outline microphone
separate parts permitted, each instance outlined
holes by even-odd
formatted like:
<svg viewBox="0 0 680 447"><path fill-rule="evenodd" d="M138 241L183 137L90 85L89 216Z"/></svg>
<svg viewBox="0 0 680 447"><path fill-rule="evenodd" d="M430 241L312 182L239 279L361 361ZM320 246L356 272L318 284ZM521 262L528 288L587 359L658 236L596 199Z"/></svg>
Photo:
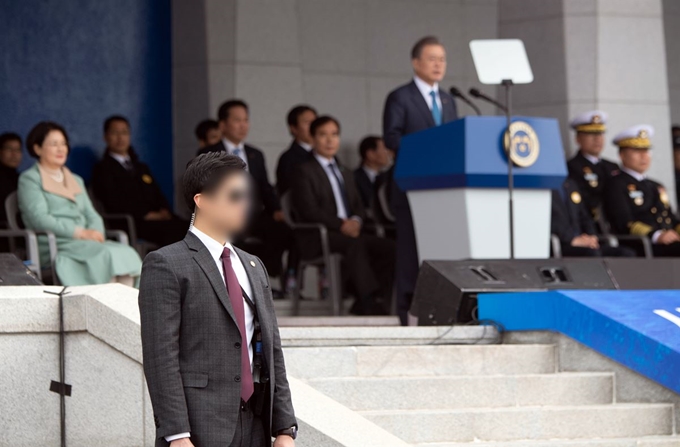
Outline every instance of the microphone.
<svg viewBox="0 0 680 447"><path fill-rule="evenodd" d="M453 86L451 86L449 91L452 96L459 98L465 103L473 109L478 116L480 116L481 112L479 108L462 93L457 87Z"/></svg>
<svg viewBox="0 0 680 447"><path fill-rule="evenodd" d="M474 97L485 101L490 103L494 105L503 111L508 112L506 106L504 105L475 88L472 88L469 90L469 94Z"/></svg>

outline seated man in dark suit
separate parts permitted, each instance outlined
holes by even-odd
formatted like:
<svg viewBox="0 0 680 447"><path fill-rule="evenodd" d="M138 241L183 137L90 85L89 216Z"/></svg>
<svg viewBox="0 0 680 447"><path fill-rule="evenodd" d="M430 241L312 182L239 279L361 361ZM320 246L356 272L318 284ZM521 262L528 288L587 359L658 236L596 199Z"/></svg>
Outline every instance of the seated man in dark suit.
<svg viewBox="0 0 680 447"><path fill-rule="evenodd" d="M371 209L372 201L375 194L374 185L378 176L390 163L390 153L380 136L367 136L360 142L359 151L362 162L360 166L354 171L354 176L363 204L366 209Z"/></svg>
<svg viewBox="0 0 680 447"><path fill-rule="evenodd" d="M103 158L93 167L92 188L94 196L100 203L105 212L113 214L130 214L134 219L137 236L153 243L163 246L182 240L188 230L189 222L174 215L161 189L155 180L148 165L140 161L131 143L129 122L125 117L116 115L106 119L104 123L104 139L107 145ZM118 228L125 230L124 225Z"/></svg>
<svg viewBox="0 0 680 447"><path fill-rule="evenodd" d="M560 238L562 255L566 257L598 257L602 256L609 257L632 257L636 255L634 250L627 247L612 247L605 244L601 245L596 233L594 222L580 192L577 184L573 179L567 178L563 184L561 190L553 190L552 198L551 233Z"/></svg>
<svg viewBox="0 0 680 447"><path fill-rule="evenodd" d="M639 235L651 238L654 256L663 256L676 257L680 256L680 223L671 209L668 195L663 185L644 176L651 163L650 151L653 128L647 125L637 125L620 132L614 139L614 144L618 146L622 165L619 173L612 177L607 183L604 195L604 208L614 233Z"/></svg>
<svg viewBox="0 0 680 447"><path fill-rule="evenodd" d="M290 189L293 174L298 166L311 158L311 137L309 131L309 126L317 117L317 111L308 105L298 105L291 109L287 116L287 122L289 131L293 138L291 145L280 157L278 163L276 172L277 178L277 191L281 197Z"/></svg>
<svg viewBox="0 0 680 447"><path fill-rule="evenodd" d="M250 174L254 184L254 203L253 218L246 233L235 245L259 256L263 261L268 271L271 276L279 276L283 273L282 258L283 253L293 245L293 236L292 231L285 222L278 195L269 181L263 151L244 143L249 131L249 112L248 105L242 100L235 99L224 102L218 109L218 117L222 138L217 144L200 149L198 154L223 151L241 158L246 164L246 169ZM262 242L254 244L247 243L249 238L254 238Z"/></svg>
<svg viewBox="0 0 680 447"><path fill-rule="evenodd" d="M199 144L199 149L219 143L221 139L221 133L219 127L219 123L216 121L211 119L207 119L200 122L196 127L194 132Z"/></svg>
<svg viewBox="0 0 680 447"><path fill-rule="evenodd" d="M351 287L358 297L352 311L356 314L384 314L391 294L394 264L394 243L390 240L362 234L362 224L365 217L364 208L355 185L351 172L337 165L335 156L340 146L340 127L338 121L326 115L316 119L309 128L313 139L314 157L300 166L293 177L292 194L293 210L296 218L302 222L325 224L329 232L330 250L344 255L344 272ZM303 257L315 257L321 253L318 232L300 236L299 243Z"/></svg>
<svg viewBox="0 0 680 447"><path fill-rule="evenodd" d="M18 181L19 175L17 170L22 161L22 144L20 136L17 134L8 132L0 135L0 229L4 225L7 219L4 206L5 200L11 193L17 190Z"/></svg>

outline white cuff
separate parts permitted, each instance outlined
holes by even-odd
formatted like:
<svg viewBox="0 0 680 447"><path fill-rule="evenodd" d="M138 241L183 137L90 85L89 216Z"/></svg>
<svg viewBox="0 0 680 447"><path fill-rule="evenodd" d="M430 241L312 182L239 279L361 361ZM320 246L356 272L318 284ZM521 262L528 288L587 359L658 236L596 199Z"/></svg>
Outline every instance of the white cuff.
<svg viewBox="0 0 680 447"><path fill-rule="evenodd" d="M360 223L361 224L363 224L363 221L361 217L355 215L350 217L351 220L354 220Z"/></svg>
<svg viewBox="0 0 680 447"><path fill-rule="evenodd" d="M190 433L188 432L183 432L185 433L175 434L177 435L166 436L165 439L168 443L172 442L172 441L184 438L188 438L190 437Z"/></svg>
<svg viewBox="0 0 680 447"><path fill-rule="evenodd" d="M658 230L654 232L651 239L652 239L652 243L654 243L656 244L663 231L664 230Z"/></svg>

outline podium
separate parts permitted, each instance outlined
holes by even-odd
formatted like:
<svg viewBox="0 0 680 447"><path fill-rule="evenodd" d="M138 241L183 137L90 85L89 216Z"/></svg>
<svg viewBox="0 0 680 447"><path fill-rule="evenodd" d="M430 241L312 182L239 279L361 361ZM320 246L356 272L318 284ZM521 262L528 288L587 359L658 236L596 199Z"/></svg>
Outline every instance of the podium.
<svg viewBox="0 0 680 447"><path fill-rule="evenodd" d="M420 260L505 259L510 258L508 172L507 158L504 146L506 117L484 117L469 117L409 135L402 138L394 174L395 182L407 193L413 217ZM550 250L551 189L560 189L567 174L565 158L557 119L515 116L511 128L514 166L514 220L515 258L549 258Z"/></svg>

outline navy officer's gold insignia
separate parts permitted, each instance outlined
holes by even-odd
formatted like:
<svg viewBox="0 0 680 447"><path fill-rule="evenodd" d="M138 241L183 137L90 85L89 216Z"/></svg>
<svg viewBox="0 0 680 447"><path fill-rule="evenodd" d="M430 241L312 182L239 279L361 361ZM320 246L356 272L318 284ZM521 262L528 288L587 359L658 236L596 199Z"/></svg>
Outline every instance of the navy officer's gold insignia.
<svg viewBox="0 0 680 447"><path fill-rule="evenodd" d="M540 148L538 137L534 129L527 123L523 121L515 121L510 126L510 140L509 144L507 132L505 138L505 148L509 153L509 157L516 166L523 167L528 167L534 164L539 156Z"/></svg>
<svg viewBox="0 0 680 447"><path fill-rule="evenodd" d="M588 182L589 186L593 188L597 188L599 183L599 178L597 174L592 172L591 168L587 166L586 165L583 169L584 175L584 179Z"/></svg>
<svg viewBox="0 0 680 447"><path fill-rule="evenodd" d="M632 190L629 189L629 196L637 206L642 206L644 202L644 192L639 190L634 189Z"/></svg>
<svg viewBox="0 0 680 447"><path fill-rule="evenodd" d="M573 191L570 196L571 199L573 203L578 204L580 204L582 199L580 193L577 191Z"/></svg>
<svg viewBox="0 0 680 447"><path fill-rule="evenodd" d="M659 188L660 198L661 202L665 205L668 206L670 202L669 199L668 195L665 189L666 188L661 187Z"/></svg>
<svg viewBox="0 0 680 447"><path fill-rule="evenodd" d="M151 176L147 174L143 174L145 175L142 175L142 179L144 183L149 184L153 183L153 180Z"/></svg>

